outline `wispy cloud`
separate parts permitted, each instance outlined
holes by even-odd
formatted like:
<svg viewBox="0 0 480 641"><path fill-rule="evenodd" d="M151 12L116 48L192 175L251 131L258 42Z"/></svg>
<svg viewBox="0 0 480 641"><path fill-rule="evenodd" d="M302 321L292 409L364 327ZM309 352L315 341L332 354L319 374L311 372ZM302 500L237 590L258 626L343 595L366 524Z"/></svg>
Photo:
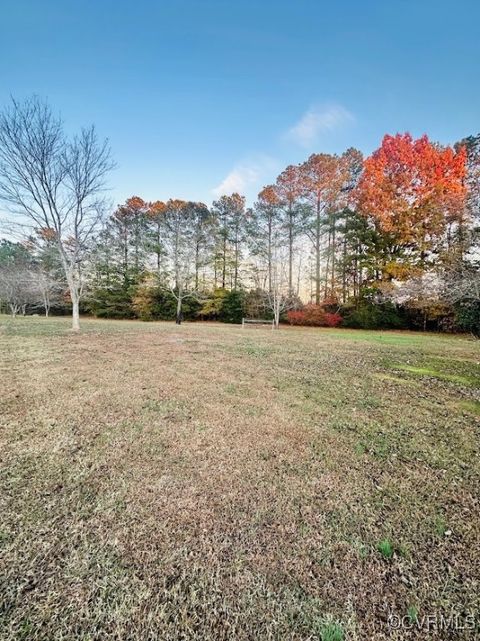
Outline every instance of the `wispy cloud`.
<svg viewBox="0 0 480 641"><path fill-rule="evenodd" d="M322 133L332 131L340 128L354 121L354 116L346 109L340 105L336 104L332 104L327 106L315 106L311 108L302 116L298 122L285 133L284 138L301 146L307 148L314 144L319 138Z"/></svg>
<svg viewBox="0 0 480 641"><path fill-rule="evenodd" d="M231 194L235 192L242 194L249 192L254 187L258 187L259 184L268 173L276 169L277 164L275 160L268 156L260 156L237 164L212 191L213 195L217 198L226 194Z"/></svg>

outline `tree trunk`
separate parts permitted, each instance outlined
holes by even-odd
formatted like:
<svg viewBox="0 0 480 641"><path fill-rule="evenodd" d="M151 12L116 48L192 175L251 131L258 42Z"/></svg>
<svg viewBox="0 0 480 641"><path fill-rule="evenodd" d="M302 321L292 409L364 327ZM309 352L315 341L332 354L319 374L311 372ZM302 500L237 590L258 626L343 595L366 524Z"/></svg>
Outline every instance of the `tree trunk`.
<svg viewBox="0 0 480 641"><path fill-rule="evenodd" d="M70 292L72 301L72 331L80 331L79 306L79 296L77 291L75 291L75 288L72 288Z"/></svg>
<svg viewBox="0 0 480 641"><path fill-rule="evenodd" d="M293 292L293 213L290 205L288 214L289 220L289 293L292 294Z"/></svg>
<svg viewBox="0 0 480 641"><path fill-rule="evenodd" d="M239 252L239 243L237 237L235 240L235 259L234 272L233 289L237 291L238 278L238 274Z"/></svg>
<svg viewBox="0 0 480 641"><path fill-rule="evenodd" d="M176 325L180 325L182 321L182 299L179 291L177 300L176 319Z"/></svg>
<svg viewBox="0 0 480 641"><path fill-rule="evenodd" d="M320 235L321 231L320 210L320 203L317 202L316 230L315 245L315 301L316 305L320 305Z"/></svg>
<svg viewBox="0 0 480 641"><path fill-rule="evenodd" d="M45 313L45 317L48 317L49 315L50 303L48 293L47 295L46 291L43 297L43 304Z"/></svg>
<svg viewBox="0 0 480 641"><path fill-rule="evenodd" d="M279 328L280 306L279 305L277 302L274 307L274 326L276 329L280 329Z"/></svg>
<svg viewBox="0 0 480 641"><path fill-rule="evenodd" d="M335 277L336 277L335 271L336 267L336 224L335 217L332 213L331 217L332 233L332 248L331 271L331 296L334 297L336 281Z"/></svg>
<svg viewBox="0 0 480 641"><path fill-rule="evenodd" d="M222 262L223 260L222 269L222 289L225 289L226 281L226 240L224 237L223 242L223 247Z"/></svg>
<svg viewBox="0 0 480 641"><path fill-rule="evenodd" d="M156 256L157 278L160 283L161 271L161 234L160 223L157 223L156 238Z"/></svg>
<svg viewBox="0 0 480 641"><path fill-rule="evenodd" d="M65 260L64 264L70 296L72 303L72 331L80 331L79 307L80 295L79 275L75 273L75 269L69 268Z"/></svg>
<svg viewBox="0 0 480 641"><path fill-rule="evenodd" d="M329 229L328 234L328 242L326 258L325 275L324 296L326 300L328 297L329 275L330 269L330 263L331 241L331 229Z"/></svg>
<svg viewBox="0 0 480 641"><path fill-rule="evenodd" d="M268 220L268 278L268 292L271 293L272 291L272 221L270 216Z"/></svg>
<svg viewBox="0 0 480 641"><path fill-rule="evenodd" d="M195 247L195 289L198 290L199 278L199 254L200 256L199 244L197 240Z"/></svg>

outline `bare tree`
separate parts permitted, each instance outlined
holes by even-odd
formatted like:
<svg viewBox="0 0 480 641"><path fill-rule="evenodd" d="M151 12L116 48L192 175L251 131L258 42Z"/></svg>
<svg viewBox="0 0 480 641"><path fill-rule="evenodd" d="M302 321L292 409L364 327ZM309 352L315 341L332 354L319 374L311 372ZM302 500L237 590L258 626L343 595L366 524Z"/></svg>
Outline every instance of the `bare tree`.
<svg viewBox="0 0 480 641"><path fill-rule="evenodd" d="M5 264L0 266L0 300L4 302L10 310L11 315L15 318L20 313L25 314L27 306L34 303L37 294L32 273L26 266L20 266L13 264Z"/></svg>
<svg viewBox="0 0 480 641"><path fill-rule="evenodd" d="M274 327L278 330L281 314L295 306L295 300L291 288L291 279L290 258L291 256L289 248L279 246L274 249L272 254L271 269L271 287L267 294L266 300L268 309L273 313L274 319Z"/></svg>
<svg viewBox="0 0 480 641"><path fill-rule="evenodd" d="M450 268L447 272L445 278L444 297L450 304L455 304L461 301L465 301L471 303L476 303L480 302L480 270L476 265L463 263L455 267Z"/></svg>
<svg viewBox="0 0 480 641"><path fill-rule="evenodd" d="M426 331L428 321L445 315L444 302L442 298L442 280L440 275L435 272L426 272L421 275L405 281L393 281L382 284L380 288L382 293L382 298L412 310L416 310L422 317L423 330Z"/></svg>
<svg viewBox="0 0 480 641"><path fill-rule="evenodd" d="M79 136L69 140L65 137L62 121L54 115L49 106L35 96L22 103L12 99L11 105L0 114L0 199L19 223L35 229L47 230L54 236L72 301L72 330L79 330L79 307L84 285L83 266L93 233L105 209L104 193L106 176L113 166L107 141L100 143L97 138L94 127L82 130Z"/></svg>
<svg viewBox="0 0 480 641"><path fill-rule="evenodd" d="M36 305L43 308L45 316L48 318L52 304L59 303L65 290L65 289L62 283L53 275L41 267L32 272L33 286L34 290L37 294L36 298L37 300Z"/></svg>

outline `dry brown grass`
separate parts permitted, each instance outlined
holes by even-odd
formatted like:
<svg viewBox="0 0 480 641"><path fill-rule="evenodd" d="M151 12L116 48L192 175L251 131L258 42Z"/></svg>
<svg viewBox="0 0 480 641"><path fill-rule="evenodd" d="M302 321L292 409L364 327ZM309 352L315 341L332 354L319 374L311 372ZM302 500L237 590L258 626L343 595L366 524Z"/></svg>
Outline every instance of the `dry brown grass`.
<svg viewBox="0 0 480 641"><path fill-rule="evenodd" d="M478 344L466 339L415 334L292 329L277 331L214 325L85 321L85 333L71 336L66 319L17 319L15 324L3 317L0 333L2 359L1 432L1 639L163 640L168 639L341 639L359 640L476 638L467 631L395 631L387 624L390 613L405 615L410 606L422 613L479 613L480 554ZM394 547L391 559L377 551L382 539Z"/></svg>

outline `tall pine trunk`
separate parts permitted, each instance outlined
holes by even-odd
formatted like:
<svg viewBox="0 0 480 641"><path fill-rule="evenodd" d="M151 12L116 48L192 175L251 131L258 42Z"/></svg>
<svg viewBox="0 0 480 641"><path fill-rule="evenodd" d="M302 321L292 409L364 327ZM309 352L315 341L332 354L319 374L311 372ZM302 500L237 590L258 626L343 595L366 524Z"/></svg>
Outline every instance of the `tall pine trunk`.
<svg viewBox="0 0 480 641"><path fill-rule="evenodd" d="M272 290L272 219L269 215L268 224L268 250L267 248L268 255L267 260L268 258L268 290L270 294Z"/></svg>
<svg viewBox="0 0 480 641"><path fill-rule="evenodd" d="M226 281L226 238L224 238L223 241L223 245L222 262L223 260L222 269L222 289L225 289Z"/></svg>
<svg viewBox="0 0 480 641"><path fill-rule="evenodd" d="M291 205L290 204L288 213L289 229L289 293L292 294L293 292L293 214Z"/></svg>
<svg viewBox="0 0 480 641"><path fill-rule="evenodd" d="M317 200L316 226L315 245L315 302L318 306L320 303L320 288L321 286L320 281L321 267L320 244L321 225L320 214L320 202Z"/></svg>
<svg viewBox="0 0 480 641"><path fill-rule="evenodd" d="M336 262L336 224L335 217L332 213L331 218L332 240L332 247L331 252L332 250L331 271L331 291L330 293L333 298L334 295L336 282L335 278Z"/></svg>

